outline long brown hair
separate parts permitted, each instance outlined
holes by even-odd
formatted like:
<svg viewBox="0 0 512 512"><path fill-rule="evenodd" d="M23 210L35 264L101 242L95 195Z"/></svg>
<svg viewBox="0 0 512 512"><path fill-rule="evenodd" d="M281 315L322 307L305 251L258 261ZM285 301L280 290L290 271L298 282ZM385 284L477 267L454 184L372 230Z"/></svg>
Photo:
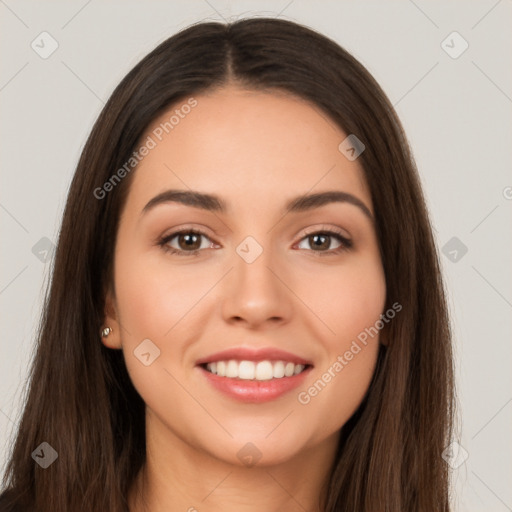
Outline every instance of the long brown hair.
<svg viewBox="0 0 512 512"><path fill-rule="evenodd" d="M363 403L341 430L337 456L329 481L325 512L449 512L449 472L441 455L451 438L454 413L453 367L450 326L437 252L415 164L398 117L383 91L366 69L335 42L300 24L277 19L253 18L226 24L209 22L196 24L167 39L131 70L114 91L95 124L82 153L70 187L43 312L24 410L4 478L3 511L35 510L39 512L128 511L127 494L145 460L145 405L130 381L121 351L107 349L100 341L99 332L104 318L105 290L113 283L112 264L119 218L130 186L132 173L100 200L93 194L130 158L147 126L168 107L186 98L231 82L253 89L286 91L309 101L348 134L355 134L367 147L359 158L370 189L387 288L387 308L397 301L404 309L380 333L389 344L380 346L376 371ZM45 470L30 455L44 441L58 452L58 460Z"/></svg>

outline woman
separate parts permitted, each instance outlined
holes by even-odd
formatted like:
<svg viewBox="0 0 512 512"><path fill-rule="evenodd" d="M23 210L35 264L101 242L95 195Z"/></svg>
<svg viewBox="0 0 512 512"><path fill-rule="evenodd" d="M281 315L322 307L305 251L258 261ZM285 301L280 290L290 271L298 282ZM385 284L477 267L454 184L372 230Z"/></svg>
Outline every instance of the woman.
<svg viewBox="0 0 512 512"><path fill-rule="evenodd" d="M360 63L332 41L303 26L283 20L259 18L226 24L200 22L160 44L122 80L100 115L84 148L69 192L24 412L5 476L1 511L80 511L271 510L432 512L450 510L448 472L441 454L452 436L453 382L449 322L437 255L417 172L399 121L383 91Z"/></svg>

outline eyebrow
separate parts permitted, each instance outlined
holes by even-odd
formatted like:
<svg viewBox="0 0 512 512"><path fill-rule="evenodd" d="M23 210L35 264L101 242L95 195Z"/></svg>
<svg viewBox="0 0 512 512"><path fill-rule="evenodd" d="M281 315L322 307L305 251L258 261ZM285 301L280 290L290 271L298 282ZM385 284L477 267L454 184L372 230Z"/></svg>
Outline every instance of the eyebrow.
<svg viewBox="0 0 512 512"><path fill-rule="evenodd" d="M226 213L227 207L223 200L216 195L187 190L179 190L171 189L163 192L154 197L146 204L141 213L141 216L158 205L171 202L175 202L213 212ZM368 207L357 197L349 193L341 191L328 191L314 194L299 196L288 201L285 206L285 210L292 213L309 211L323 206L335 202L352 204L357 207L373 222L374 218Z"/></svg>

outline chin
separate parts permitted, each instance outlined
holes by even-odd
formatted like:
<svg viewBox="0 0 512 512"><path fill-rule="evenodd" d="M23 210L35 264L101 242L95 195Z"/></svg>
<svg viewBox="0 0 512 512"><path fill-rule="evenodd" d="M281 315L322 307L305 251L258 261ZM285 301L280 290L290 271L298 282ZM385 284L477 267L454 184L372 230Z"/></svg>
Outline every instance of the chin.
<svg viewBox="0 0 512 512"><path fill-rule="evenodd" d="M274 466L285 463L300 455L301 451L307 449L302 443L305 441L290 437L284 429L281 435L274 433L267 437L268 432L264 434L260 433L251 434L247 432L232 439L226 440L209 449L205 447L214 457L225 463L241 467L257 467L261 468Z"/></svg>

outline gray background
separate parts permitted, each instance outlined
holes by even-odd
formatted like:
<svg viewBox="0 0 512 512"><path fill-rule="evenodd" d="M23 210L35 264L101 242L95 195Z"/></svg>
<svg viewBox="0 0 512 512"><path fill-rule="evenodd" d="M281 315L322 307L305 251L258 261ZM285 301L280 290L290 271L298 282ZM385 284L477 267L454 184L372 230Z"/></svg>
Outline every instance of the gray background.
<svg viewBox="0 0 512 512"><path fill-rule="evenodd" d="M5 453L19 419L21 400L52 256L47 250L56 241L67 191L82 147L97 115L115 86L132 67L157 44L184 27L201 20L230 20L253 15L277 16L304 23L339 42L369 69L393 102L404 125L420 171L438 241L448 293L455 338L459 409L459 433L456 439L464 449L446 458L453 467L455 511L512 511L512 461L511 310L512 306L510 212L512 206L511 145L512 63L511 56L512 0L460 2L410 1L255 1L226 2L222 0L118 2L93 0L48 2L0 0L0 42L1 159L0 218L2 233L0 287L1 326L0 389L0 466L6 461ZM45 60L31 48L32 41L49 49L49 40L41 44L42 31L46 31L58 42L58 49ZM450 35L456 30L470 46L455 59L446 52L459 53L464 43Z"/></svg>

